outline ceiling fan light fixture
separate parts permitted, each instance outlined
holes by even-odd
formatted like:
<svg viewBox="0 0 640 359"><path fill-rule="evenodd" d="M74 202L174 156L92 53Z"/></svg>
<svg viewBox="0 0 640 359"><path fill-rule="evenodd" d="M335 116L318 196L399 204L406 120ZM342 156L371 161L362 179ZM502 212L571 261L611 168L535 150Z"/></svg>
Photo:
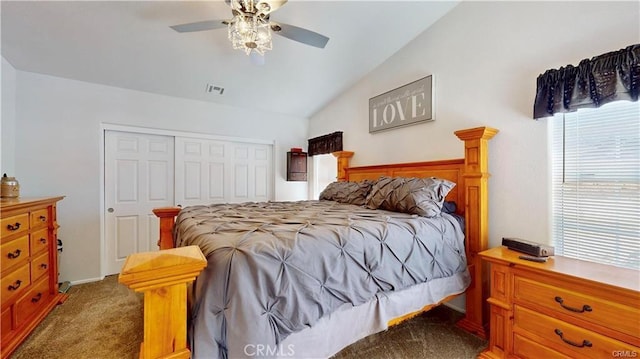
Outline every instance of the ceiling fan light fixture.
<svg viewBox="0 0 640 359"><path fill-rule="evenodd" d="M270 23L270 17L271 13L286 4L288 0L224 0L231 8L232 18L221 20L208 20L170 26L174 30L181 33L210 30L227 27L228 31L228 37L234 49L240 49L253 59L260 57L255 55L263 55L272 48L272 34L276 34L294 41L321 49L325 47L330 38L316 32L292 25L281 23Z"/></svg>
<svg viewBox="0 0 640 359"><path fill-rule="evenodd" d="M265 52L272 49L272 38L271 29L268 20L261 16L254 14L239 13L232 18L228 24L228 37L232 44L234 49L238 49L243 50L248 56L253 50L263 56Z"/></svg>

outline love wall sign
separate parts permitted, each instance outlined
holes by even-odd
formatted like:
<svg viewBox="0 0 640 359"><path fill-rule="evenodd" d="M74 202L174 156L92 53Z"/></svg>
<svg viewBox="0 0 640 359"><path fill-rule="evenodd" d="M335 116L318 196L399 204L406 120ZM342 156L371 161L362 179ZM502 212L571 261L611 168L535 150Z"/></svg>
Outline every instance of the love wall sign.
<svg viewBox="0 0 640 359"><path fill-rule="evenodd" d="M369 99L369 132L372 133L390 129L401 126L411 125L428 121L433 121L433 79L431 75L423 78L377 96Z"/></svg>

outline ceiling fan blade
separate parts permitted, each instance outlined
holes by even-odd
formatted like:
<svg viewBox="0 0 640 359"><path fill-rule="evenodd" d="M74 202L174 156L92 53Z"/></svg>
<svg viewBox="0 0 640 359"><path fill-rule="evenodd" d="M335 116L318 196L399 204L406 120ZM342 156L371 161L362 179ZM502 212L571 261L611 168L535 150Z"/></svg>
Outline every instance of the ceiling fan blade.
<svg viewBox="0 0 640 359"><path fill-rule="evenodd" d="M170 27L176 31L181 33L186 32L192 32L210 30L228 27L228 20L206 20L208 21L203 21L184 24L171 26Z"/></svg>
<svg viewBox="0 0 640 359"><path fill-rule="evenodd" d="M306 44L312 46L319 48L324 48L329 40L329 38L313 31L291 25L282 23L277 23L271 22L271 28L275 33L292 40Z"/></svg>

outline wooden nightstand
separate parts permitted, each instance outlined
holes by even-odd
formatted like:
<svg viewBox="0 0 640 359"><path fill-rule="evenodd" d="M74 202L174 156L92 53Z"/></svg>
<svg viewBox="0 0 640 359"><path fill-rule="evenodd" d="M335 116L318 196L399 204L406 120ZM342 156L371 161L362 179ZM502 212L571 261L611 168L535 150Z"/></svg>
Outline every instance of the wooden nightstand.
<svg viewBox="0 0 640 359"><path fill-rule="evenodd" d="M483 358L502 358L509 357L532 358L640 358L640 271L631 270L558 256L550 257L546 263L539 263L518 259L523 254L499 246L479 253L482 259L490 264L491 295L487 301L490 305L490 336L488 349L479 356Z"/></svg>

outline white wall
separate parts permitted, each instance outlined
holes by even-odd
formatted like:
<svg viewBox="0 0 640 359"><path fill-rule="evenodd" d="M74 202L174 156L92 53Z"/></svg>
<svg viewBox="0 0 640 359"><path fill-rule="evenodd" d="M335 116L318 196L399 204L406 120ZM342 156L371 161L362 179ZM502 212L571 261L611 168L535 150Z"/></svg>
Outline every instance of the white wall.
<svg viewBox="0 0 640 359"><path fill-rule="evenodd" d="M640 4L634 2L463 2L352 88L310 119L309 137L340 130L344 132L344 150L356 151L351 165L363 165L463 157L463 143L452 134L456 130L486 125L501 130L490 143L490 218L489 222L490 246L499 246L502 236L515 236L542 243L550 242L550 211L549 158L547 143L547 120L535 121L531 119L537 76L546 70L570 64L577 65L580 60L619 49L640 42ZM368 134L368 99L430 74L435 76L435 122L421 124L374 134Z"/></svg>
<svg viewBox="0 0 640 359"><path fill-rule="evenodd" d="M1 94L0 135L0 149L1 153L0 160L0 175L6 172L8 176L19 176L15 172L15 152L16 96L16 71L11 64L2 56L2 62L0 75L1 79Z"/></svg>
<svg viewBox="0 0 640 359"><path fill-rule="evenodd" d="M82 281L100 277L100 206L101 136L100 127L102 123L125 125L276 141L275 156L276 160L275 199L280 200L306 199L308 191L306 182L286 182L286 149L305 146L308 129L307 119L275 114L270 114L219 105L128 90L26 72L17 71L16 107L17 111L15 156L16 166L23 196L53 195L66 195L58 207L59 236L64 242L64 251L61 257L61 280Z"/></svg>

